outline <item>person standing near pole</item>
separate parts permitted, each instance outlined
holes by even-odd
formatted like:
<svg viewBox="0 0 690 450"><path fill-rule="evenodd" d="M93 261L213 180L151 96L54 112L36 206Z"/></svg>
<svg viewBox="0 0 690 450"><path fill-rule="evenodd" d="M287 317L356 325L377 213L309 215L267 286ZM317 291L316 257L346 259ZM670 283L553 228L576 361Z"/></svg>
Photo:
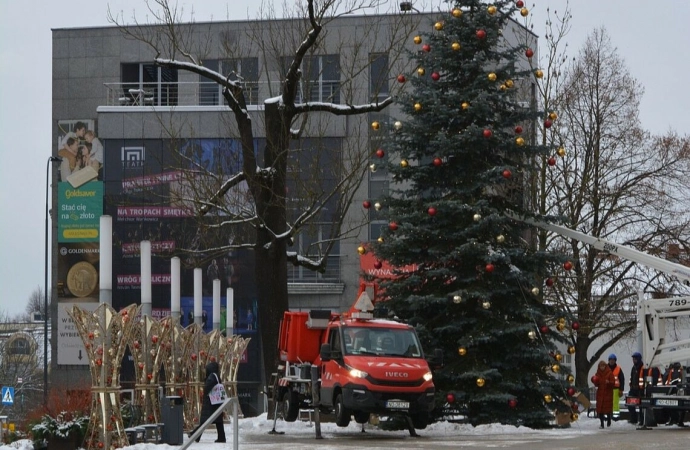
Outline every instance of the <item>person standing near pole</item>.
<svg viewBox="0 0 690 450"><path fill-rule="evenodd" d="M620 412L619 403L621 395L621 390L624 385L625 387L625 379L624 374L621 368L617 363L617 356L613 353L608 356L608 365L612 372L615 378L615 383L613 393L613 408L612 417L614 421L619 420L620 416Z"/></svg>

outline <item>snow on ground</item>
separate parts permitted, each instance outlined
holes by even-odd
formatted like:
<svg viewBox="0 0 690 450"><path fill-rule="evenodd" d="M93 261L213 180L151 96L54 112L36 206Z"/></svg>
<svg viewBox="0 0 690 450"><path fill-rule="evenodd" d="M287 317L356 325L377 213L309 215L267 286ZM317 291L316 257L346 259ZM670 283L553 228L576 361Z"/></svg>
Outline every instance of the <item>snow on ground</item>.
<svg viewBox="0 0 690 450"><path fill-rule="evenodd" d="M445 422L439 422L431 425L424 430L419 430L420 434L431 437L505 435L528 434L544 437L551 436L561 438L574 437L586 434L594 434L607 431L599 429L599 419L589 418L583 415L568 428L558 428L542 430L537 430L525 427L506 426L498 424L485 425L474 427L470 425ZM275 446L260 445L263 450L284 449L292 437L307 438L314 436L314 427L307 422L286 423L279 420L276 425L276 430L285 432L285 438L275 437L276 442ZM267 420L266 414L257 417L240 419L239 424L239 441L240 447L254 436L265 435L273 428L273 420ZM225 424L228 444L213 443L217 437L214 426L209 427L198 444L193 444L189 449L204 449L217 450L231 448L233 436L233 424ZM362 427L353 421L348 428L339 428L333 423L321 423L322 436L340 433L358 433ZM144 443L126 447L123 450L170 450L176 447L165 444L157 444ZM0 450L33 450L32 442L28 440L22 440L9 445L0 446ZM407 431L383 431L370 425L366 425L367 429L381 433L391 433L403 437L407 436ZM612 424L612 429L619 429L628 428L632 431L635 427L625 421L619 421ZM326 448L321 444L320 449ZM185 443L187 438L185 434Z"/></svg>

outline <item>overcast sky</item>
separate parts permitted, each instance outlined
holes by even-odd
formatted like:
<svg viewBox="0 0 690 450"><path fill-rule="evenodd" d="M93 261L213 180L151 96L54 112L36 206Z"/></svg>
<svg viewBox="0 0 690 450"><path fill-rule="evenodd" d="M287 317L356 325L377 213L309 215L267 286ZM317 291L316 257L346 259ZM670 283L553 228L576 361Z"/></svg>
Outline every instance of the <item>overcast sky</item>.
<svg viewBox="0 0 690 450"><path fill-rule="evenodd" d="M3 145L0 169L0 312L19 313L23 311L31 293L44 283L44 243L46 180L46 160L51 155L52 43L51 29L107 25L107 7L129 19L135 10L139 18L146 16L145 0L0 0L0 127ZM573 57L594 27L604 26L631 73L646 88L639 112L643 126L653 133L662 134L672 129L681 134L690 134L690 25L690 0L667 0L657 3L638 0L571 0L570 7L573 17L568 38L570 52ZM195 2L177 2L188 14L193 8L195 21L254 18L261 0L204 0ZM545 7L562 12L567 2L563 0L527 0L526 4L531 7L535 33L544 35ZM447 8L444 2L437 0L416 0L418 9ZM282 0L275 0L276 5L283 4Z"/></svg>

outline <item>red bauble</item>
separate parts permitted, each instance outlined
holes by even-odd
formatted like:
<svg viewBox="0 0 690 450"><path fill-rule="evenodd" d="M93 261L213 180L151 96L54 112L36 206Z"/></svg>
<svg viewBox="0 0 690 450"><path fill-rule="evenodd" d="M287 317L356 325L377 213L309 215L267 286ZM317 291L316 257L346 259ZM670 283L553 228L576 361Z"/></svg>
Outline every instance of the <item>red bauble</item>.
<svg viewBox="0 0 690 450"><path fill-rule="evenodd" d="M483 132L483 136L486 138L490 138L492 135L492 131L489 129L484 129Z"/></svg>
<svg viewBox="0 0 690 450"><path fill-rule="evenodd" d="M571 407L574 412L578 412L579 411L579 407L577 403L574 402L571 406Z"/></svg>
<svg viewBox="0 0 690 450"><path fill-rule="evenodd" d="M210 359L211 362L216 362L216 357L214 356L213 355Z"/></svg>
<svg viewBox="0 0 690 450"><path fill-rule="evenodd" d="M191 354L191 359L194 361L196 361L197 357L197 355L195 354Z"/></svg>
<svg viewBox="0 0 690 450"><path fill-rule="evenodd" d="M547 129L551 127L552 125L552 121L548 119L544 121L544 125Z"/></svg>
<svg viewBox="0 0 690 450"><path fill-rule="evenodd" d="M578 331L580 326L578 322L573 322L571 326L573 330L577 331L577 329Z"/></svg>
<svg viewBox="0 0 690 450"><path fill-rule="evenodd" d="M591 377L591 381L593 384L597 384L599 380L599 377L596 375L595 375Z"/></svg>
<svg viewBox="0 0 690 450"><path fill-rule="evenodd" d="M483 39L486 37L486 33L485 30L481 29L480 29L476 31L476 37L479 39Z"/></svg>
<svg viewBox="0 0 690 450"><path fill-rule="evenodd" d="M489 263L485 265L485 270L487 273L491 273L495 270L495 266L493 264Z"/></svg>
<svg viewBox="0 0 690 450"><path fill-rule="evenodd" d="M430 52L431 49L429 44L425 44L422 46L422 50L425 52Z"/></svg>
<svg viewBox="0 0 690 450"><path fill-rule="evenodd" d="M575 388L571 387L570 386L567 390L568 397L569 396L574 396L576 391Z"/></svg>
<svg viewBox="0 0 690 450"><path fill-rule="evenodd" d="M546 286L551 287L553 286L554 282L555 281L551 278L547 278L545 282Z"/></svg>
<svg viewBox="0 0 690 450"><path fill-rule="evenodd" d="M401 74L397 76L397 81L400 83L405 83L406 81L406 77L403 75Z"/></svg>
<svg viewBox="0 0 690 450"><path fill-rule="evenodd" d="M507 179L511 178L512 174L513 173L509 170L507 169L503 171L503 177Z"/></svg>
<svg viewBox="0 0 690 450"><path fill-rule="evenodd" d="M438 81L440 78L440 74L437 72L433 72L431 75L432 80L434 81Z"/></svg>
<svg viewBox="0 0 690 450"><path fill-rule="evenodd" d="M550 331L549 330L548 326L544 325L540 327L540 330L542 334L546 334Z"/></svg>
<svg viewBox="0 0 690 450"><path fill-rule="evenodd" d="M556 158L554 157L550 157L548 160L548 165L551 166L555 166L556 162Z"/></svg>
<svg viewBox="0 0 690 450"><path fill-rule="evenodd" d="M370 201L366 200L365 200L362 205L363 205L363 208L368 209L372 206L371 205Z"/></svg>
<svg viewBox="0 0 690 450"><path fill-rule="evenodd" d="M374 268L379 269L381 269L382 265L381 261L375 261L374 264Z"/></svg>
<svg viewBox="0 0 690 450"><path fill-rule="evenodd" d="M441 158L437 157L433 159L433 165L437 167L440 167L442 164L443 163Z"/></svg>
<svg viewBox="0 0 690 450"><path fill-rule="evenodd" d="M385 154L384 150L379 148L380 149L377 149L375 153L378 158L382 158L386 155Z"/></svg>
<svg viewBox="0 0 690 450"><path fill-rule="evenodd" d="M398 224L395 222L390 222L388 228L389 226L389 230L394 231L396 231L398 228Z"/></svg>
<svg viewBox="0 0 690 450"><path fill-rule="evenodd" d="M435 216L437 212L436 208L432 207L429 207L428 210L428 214L431 216Z"/></svg>
<svg viewBox="0 0 690 450"><path fill-rule="evenodd" d="M534 53L532 49L531 48L527 48L525 52L526 57L530 58L533 57Z"/></svg>
<svg viewBox="0 0 690 450"><path fill-rule="evenodd" d="M451 404L455 402L455 395L452 393L448 393L446 396L446 401Z"/></svg>
<svg viewBox="0 0 690 450"><path fill-rule="evenodd" d="M563 264L563 268L567 271L568 271L572 270L573 266L572 262L568 261L567 261Z"/></svg>
<svg viewBox="0 0 690 450"><path fill-rule="evenodd" d="M516 6L519 8L523 8L524 7L524 3L523 0L519 0L516 2Z"/></svg>
<svg viewBox="0 0 690 450"><path fill-rule="evenodd" d="M515 409L517 405L517 400L513 398L514 399L510 399L508 402L509 407Z"/></svg>
<svg viewBox="0 0 690 450"><path fill-rule="evenodd" d="M517 134L521 134L523 132L523 128L519 125L515 127L515 133Z"/></svg>
<svg viewBox="0 0 690 450"><path fill-rule="evenodd" d="M158 342L158 338L159 339L157 335L153 335L151 339L154 344Z"/></svg>

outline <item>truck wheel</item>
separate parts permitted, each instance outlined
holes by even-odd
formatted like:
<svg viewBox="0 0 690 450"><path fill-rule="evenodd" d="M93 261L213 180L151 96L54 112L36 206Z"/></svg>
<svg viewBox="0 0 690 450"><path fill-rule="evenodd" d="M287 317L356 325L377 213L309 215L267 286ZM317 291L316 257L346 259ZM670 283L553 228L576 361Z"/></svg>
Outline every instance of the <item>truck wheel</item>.
<svg viewBox="0 0 690 450"><path fill-rule="evenodd" d="M361 424L367 423L369 420L370 414L369 412L359 411L355 411L354 414L354 418L356 423Z"/></svg>
<svg viewBox="0 0 690 450"><path fill-rule="evenodd" d="M284 393L283 398L283 407L282 411L284 420L287 422L294 422L297 418L299 414L299 404L298 393L295 391L289 390Z"/></svg>
<svg viewBox="0 0 690 450"><path fill-rule="evenodd" d="M351 412L344 406L343 400L342 393L339 393L336 398L334 403L335 415L335 422L337 426L342 427L346 427L349 425L351 418Z"/></svg>

